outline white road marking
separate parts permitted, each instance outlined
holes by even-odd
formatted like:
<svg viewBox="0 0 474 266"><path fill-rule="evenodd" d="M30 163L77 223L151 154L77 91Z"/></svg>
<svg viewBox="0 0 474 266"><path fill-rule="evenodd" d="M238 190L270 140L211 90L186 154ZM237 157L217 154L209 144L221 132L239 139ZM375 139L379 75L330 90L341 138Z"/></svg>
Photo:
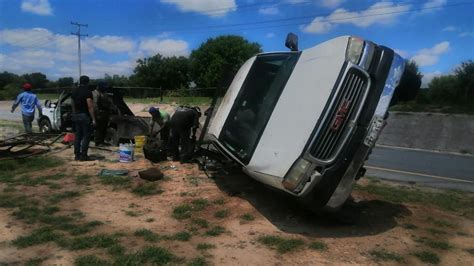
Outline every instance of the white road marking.
<svg viewBox="0 0 474 266"><path fill-rule="evenodd" d="M369 166L365 166L365 168L375 170L404 174L419 176L428 177L436 179L440 179L443 180L460 182L467 183L473 183L474 185L474 181L460 179L447 177L432 175L420 173L412 172L408 171L404 171L392 169L377 167Z"/></svg>

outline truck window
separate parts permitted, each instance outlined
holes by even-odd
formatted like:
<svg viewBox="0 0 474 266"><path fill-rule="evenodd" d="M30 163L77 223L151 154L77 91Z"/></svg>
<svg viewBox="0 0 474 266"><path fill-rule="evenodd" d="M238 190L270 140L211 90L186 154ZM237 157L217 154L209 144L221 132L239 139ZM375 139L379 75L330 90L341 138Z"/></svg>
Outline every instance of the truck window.
<svg viewBox="0 0 474 266"><path fill-rule="evenodd" d="M281 93L287 82L299 57L300 53L279 53L275 54L259 55L252 66L238 94L221 132L219 139L242 163L248 164L268 121Z"/></svg>

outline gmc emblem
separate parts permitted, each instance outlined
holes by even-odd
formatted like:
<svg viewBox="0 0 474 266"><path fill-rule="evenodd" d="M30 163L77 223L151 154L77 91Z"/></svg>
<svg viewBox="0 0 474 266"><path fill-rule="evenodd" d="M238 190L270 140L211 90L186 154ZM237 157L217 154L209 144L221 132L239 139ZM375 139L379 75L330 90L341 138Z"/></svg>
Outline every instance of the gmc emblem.
<svg viewBox="0 0 474 266"><path fill-rule="evenodd" d="M336 114L332 125L331 128L332 131L338 131L341 126L343 123L349 110L349 106L351 102L348 100L344 100L342 104L340 106Z"/></svg>

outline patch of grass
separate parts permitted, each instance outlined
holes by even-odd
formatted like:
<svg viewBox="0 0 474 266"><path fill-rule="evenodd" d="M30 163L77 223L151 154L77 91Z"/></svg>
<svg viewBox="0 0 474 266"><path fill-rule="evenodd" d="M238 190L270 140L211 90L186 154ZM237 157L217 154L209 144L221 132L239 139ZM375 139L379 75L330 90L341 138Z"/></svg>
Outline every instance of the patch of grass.
<svg viewBox="0 0 474 266"><path fill-rule="evenodd" d="M434 228L427 228L426 231L434 235L445 235L446 233L447 232Z"/></svg>
<svg viewBox="0 0 474 266"><path fill-rule="evenodd" d="M418 228L415 224L409 223L405 223L401 225L403 226L402 227L406 229L413 230L417 229Z"/></svg>
<svg viewBox="0 0 474 266"><path fill-rule="evenodd" d="M469 248L471 249L469 249L464 250L472 255L474 255L474 248Z"/></svg>
<svg viewBox="0 0 474 266"><path fill-rule="evenodd" d="M214 217L219 218L224 218L228 216L229 212L227 209L223 209L225 210L220 210L215 212L214 215Z"/></svg>
<svg viewBox="0 0 474 266"><path fill-rule="evenodd" d="M174 260L176 260L176 256L174 255L166 249L159 247L145 247L145 248L132 254L127 254L120 256L115 260L114 265L141 265L145 264L154 265L166 265L170 264Z"/></svg>
<svg viewBox="0 0 474 266"><path fill-rule="evenodd" d="M48 227L43 227L38 229L37 229L32 232L28 235L19 237L12 242L14 245L20 248L25 248L31 246L42 244L48 242L55 241L63 236L57 233L52 229Z"/></svg>
<svg viewBox="0 0 474 266"><path fill-rule="evenodd" d="M125 214L128 216L133 217L137 217L142 215L141 213L134 211L127 210L126 212L125 210Z"/></svg>
<svg viewBox="0 0 474 266"><path fill-rule="evenodd" d="M212 244L204 243L199 243L196 247L197 250L206 250L215 248L216 246Z"/></svg>
<svg viewBox="0 0 474 266"><path fill-rule="evenodd" d="M118 242L115 238L108 235L102 234L96 234L98 235L80 237L72 238L69 242L67 246L68 249L73 250L80 250L94 248L108 248L114 245L118 244Z"/></svg>
<svg viewBox="0 0 474 266"><path fill-rule="evenodd" d="M208 265L208 264L204 257L198 257L194 259L187 264L187 266L204 266Z"/></svg>
<svg viewBox="0 0 474 266"><path fill-rule="evenodd" d="M151 182L150 182L142 185L140 185L132 189L132 192L137 195L141 197L146 196L159 194L163 192L162 190L158 188L157 183Z"/></svg>
<svg viewBox="0 0 474 266"><path fill-rule="evenodd" d="M42 156L32 157L24 159L10 160L4 160L0 161L0 169L2 169L2 173L0 173L0 182L10 179L14 176L24 173L33 172L38 172L45 169L59 166L64 164L65 162L61 159L57 157L51 156L46 157Z"/></svg>
<svg viewBox="0 0 474 266"><path fill-rule="evenodd" d="M143 237L145 241L150 242L155 242L159 241L160 238L159 235L148 229L140 229L136 231L135 231L134 235L137 236Z"/></svg>
<svg viewBox="0 0 474 266"><path fill-rule="evenodd" d="M126 188L130 187L131 183L131 179L129 177L125 176L99 176L100 182L102 184L106 185L110 185L114 187L115 188Z"/></svg>
<svg viewBox="0 0 474 266"><path fill-rule="evenodd" d="M192 211L193 209L191 205L187 204L177 205L173 210L172 217L174 217L176 219L181 220L186 219L191 217Z"/></svg>
<svg viewBox="0 0 474 266"><path fill-rule="evenodd" d="M68 199L75 198L73 197L78 197L81 195L80 192L76 191L67 191L65 192L54 194L48 198L51 203L58 203L63 200Z"/></svg>
<svg viewBox="0 0 474 266"><path fill-rule="evenodd" d="M98 226L103 225L103 222L97 221L91 221L84 224L81 224L77 225L70 230L67 230L73 235L79 235L87 233L94 229L94 228Z"/></svg>
<svg viewBox="0 0 474 266"><path fill-rule="evenodd" d="M443 220L439 220L432 217L428 217L426 220L431 223L439 227L455 228L455 225L447 221Z"/></svg>
<svg viewBox="0 0 474 266"><path fill-rule="evenodd" d="M370 256L374 258L375 260L380 261L391 261L402 262L404 261L403 257L398 254L394 252L388 251L384 249L374 249L369 251Z"/></svg>
<svg viewBox="0 0 474 266"><path fill-rule="evenodd" d="M198 186L200 181L200 178L195 176L189 176L186 178L189 183L194 186Z"/></svg>
<svg viewBox="0 0 474 266"><path fill-rule="evenodd" d="M75 218L84 218L86 215L82 212L78 210L75 210L69 215Z"/></svg>
<svg viewBox="0 0 474 266"><path fill-rule="evenodd" d="M153 218L147 218L145 221L149 223L153 222L156 220Z"/></svg>
<svg viewBox="0 0 474 266"><path fill-rule="evenodd" d="M107 248L107 253L110 255L114 256L118 256L126 253L126 248L119 244L115 244Z"/></svg>
<svg viewBox="0 0 474 266"><path fill-rule="evenodd" d="M420 238L415 240L417 242L424 244L429 247L434 249L447 250L454 248L446 241L435 240L427 238Z"/></svg>
<svg viewBox="0 0 474 266"><path fill-rule="evenodd" d="M196 199L192 201L191 202L193 211L200 211L205 209L209 204L208 200L206 199Z"/></svg>
<svg viewBox="0 0 474 266"><path fill-rule="evenodd" d="M247 213L239 217L243 220L246 221L251 221L255 220L255 217L251 214Z"/></svg>
<svg viewBox="0 0 474 266"><path fill-rule="evenodd" d="M367 186L356 185L355 190L364 191L376 195L385 200L398 203L417 203L435 206L443 210L458 212L461 212L468 216L474 216L474 196L468 193L459 191L449 190L445 192L430 192L415 188L401 187L390 186L381 184L370 184L366 185Z"/></svg>
<svg viewBox="0 0 474 266"><path fill-rule="evenodd" d="M95 255L87 255L85 256L80 256L75 259L74 264L74 265L79 266L94 266L111 265L108 261L101 259Z"/></svg>
<svg viewBox="0 0 474 266"><path fill-rule="evenodd" d="M192 223L201 227L202 228L208 228L209 226L209 224L207 220L200 218L194 218L193 220L192 218Z"/></svg>
<svg viewBox="0 0 474 266"><path fill-rule="evenodd" d="M410 254L421 260L422 262L434 264L439 264L440 260L439 256L436 254L432 252L428 251L418 251Z"/></svg>
<svg viewBox="0 0 474 266"><path fill-rule="evenodd" d="M218 236L225 232L225 228L224 228L220 226L214 226L213 228L207 231L206 231L205 235L208 236Z"/></svg>
<svg viewBox="0 0 474 266"><path fill-rule="evenodd" d="M62 188L62 186L58 184L54 183L51 183L47 186L51 189L57 190Z"/></svg>
<svg viewBox="0 0 474 266"><path fill-rule="evenodd" d="M78 185L88 185L90 184L91 176L86 174L84 175L80 175L75 177L75 183Z"/></svg>
<svg viewBox="0 0 474 266"><path fill-rule="evenodd" d="M42 262L46 260L48 258L43 257L41 258L34 258L30 259L27 261L26 261L24 265L27 266L39 266L43 263ZM1 266L1 262L0 264Z"/></svg>
<svg viewBox="0 0 474 266"><path fill-rule="evenodd" d="M323 242L315 241L316 242L311 242L308 246L310 249L322 251L326 251L328 249L327 245Z"/></svg>
<svg viewBox="0 0 474 266"><path fill-rule="evenodd" d="M11 186L9 186L3 189L4 194L5 193L9 193L19 191L15 188L17 187Z"/></svg>
<svg viewBox="0 0 474 266"><path fill-rule="evenodd" d="M140 206L134 203L130 203L128 207L131 208L135 208Z"/></svg>
<svg viewBox="0 0 474 266"><path fill-rule="evenodd" d="M218 205L222 205L225 204L225 199L224 198L221 198L214 200L213 203Z"/></svg>
<svg viewBox="0 0 474 266"><path fill-rule="evenodd" d="M191 235L190 233L185 231L183 231L175 233L172 237L173 240L184 241L189 241L191 239Z"/></svg>
<svg viewBox="0 0 474 266"><path fill-rule="evenodd" d="M273 236L267 235L266 236L262 236L258 238L258 241L267 246L274 248L276 248L277 252L281 254L285 253L290 252L300 247L304 246L304 241L300 239L288 239L277 236Z"/></svg>
<svg viewBox="0 0 474 266"><path fill-rule="evenodd" d="M456 232L457 235L462 236L469 236L469 234L465 232L457 231L459 232Z"/></svg>

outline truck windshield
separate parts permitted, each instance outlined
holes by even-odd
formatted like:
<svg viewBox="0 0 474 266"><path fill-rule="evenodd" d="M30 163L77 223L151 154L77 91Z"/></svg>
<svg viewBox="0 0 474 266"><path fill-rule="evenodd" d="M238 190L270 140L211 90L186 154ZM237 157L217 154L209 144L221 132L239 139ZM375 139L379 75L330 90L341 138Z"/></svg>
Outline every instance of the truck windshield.
<svg viewBox="0 0 474 266"><path fill-rule="evenodd" d="M218 140L224 145L244 164L248 164L262 134L277 102L288 80L299 57L300 53L280 53L276 54L259 55L252 66L238 94L221 132Z"/></svg>

